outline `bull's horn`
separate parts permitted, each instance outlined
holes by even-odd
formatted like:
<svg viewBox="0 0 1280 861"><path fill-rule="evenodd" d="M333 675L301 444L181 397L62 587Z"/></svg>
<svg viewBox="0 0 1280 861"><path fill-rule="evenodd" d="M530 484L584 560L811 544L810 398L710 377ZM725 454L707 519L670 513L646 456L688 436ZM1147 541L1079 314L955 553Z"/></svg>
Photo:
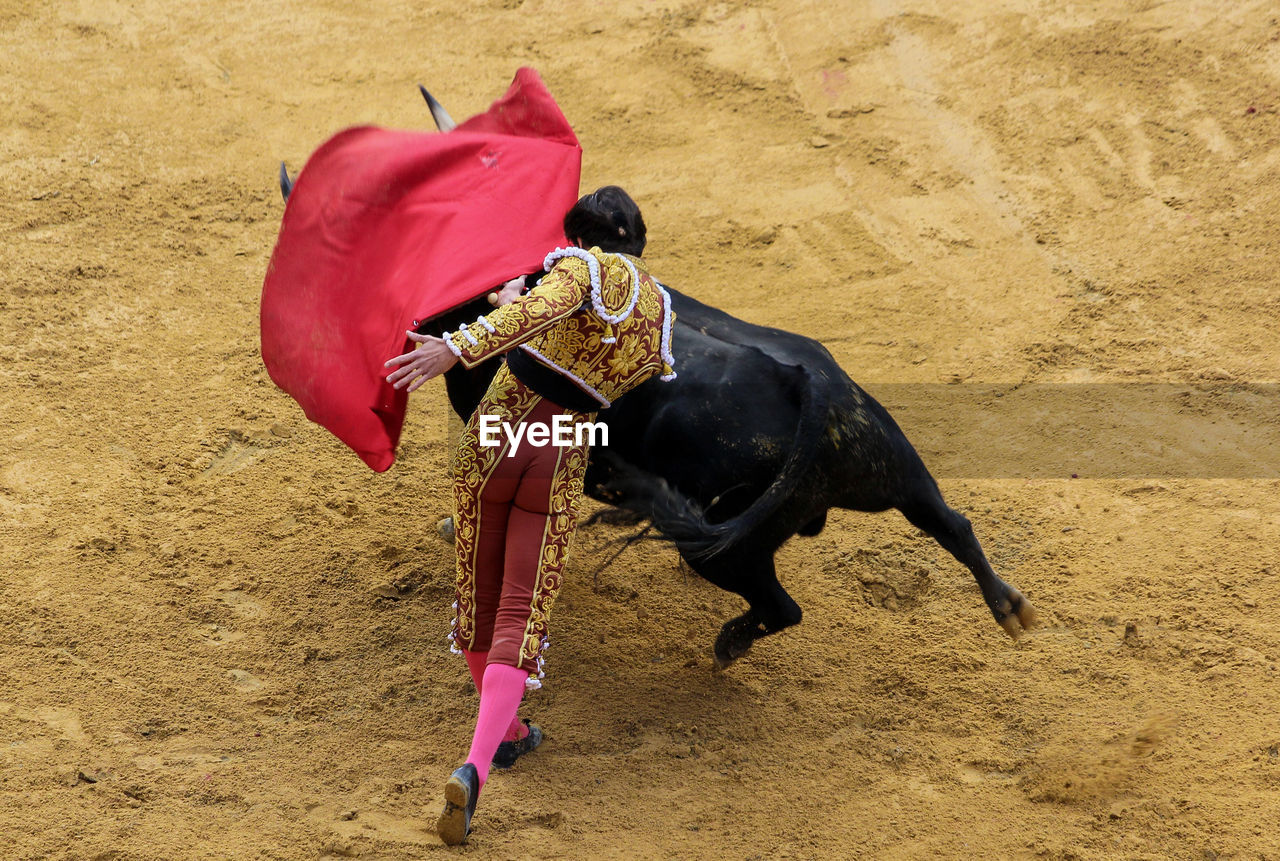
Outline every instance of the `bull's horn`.
<svg viewBox="0 0 1280 861"><path fill-rule="evenodd" d="M287 202L293 187L294 182L290 178L284 162L280 163L279 180L282 196L286 202Z"/></svg>
<svg viewBox="0 0 1280 861"><path fill-rule="evenodd" d="M453 130L457 125L443 107L429 92L425 87L419 84L419 89L427 104L435 122L438 128L442 132L448 132Z"/></svg>

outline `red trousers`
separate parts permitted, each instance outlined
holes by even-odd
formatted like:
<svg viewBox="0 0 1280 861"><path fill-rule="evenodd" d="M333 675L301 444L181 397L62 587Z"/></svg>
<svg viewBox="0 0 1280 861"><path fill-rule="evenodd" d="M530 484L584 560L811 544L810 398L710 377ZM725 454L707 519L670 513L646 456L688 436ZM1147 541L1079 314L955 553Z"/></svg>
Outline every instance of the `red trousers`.
<svg viewBox="0 0 1280 861"><path fill-rule="evenodd" d="M504 364L464 429L459 444L454 483L457 566L457 616L450 639L467 651L489 652L488 662L518 667L530 672L530 687L539 687L551 608L558 592L582 494L589 444L586 438L569 446L531 445L525 436L514 447L503 430L496 432L497 445L482 445L481 418L487 415L519 432L518 425L537 423L552 426L557 415L565 415L575 424L593 417L565 409L531 391L512 375Z"/></svg>

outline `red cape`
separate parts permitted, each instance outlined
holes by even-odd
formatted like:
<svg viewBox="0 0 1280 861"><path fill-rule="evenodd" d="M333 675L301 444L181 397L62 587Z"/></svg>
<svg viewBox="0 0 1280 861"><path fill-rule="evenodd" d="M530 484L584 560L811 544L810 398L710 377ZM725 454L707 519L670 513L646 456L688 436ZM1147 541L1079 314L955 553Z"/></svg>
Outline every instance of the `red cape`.
<svg viewBox="0 0 1280 861"><path fill-rule="evenodd" d="M307 417L331 431L377 472L393 464L409 396L386 383L383 362L411 347L404 333L418 322L474 299L508 279L540 269L546 253L566 243L561 220L577 199L582 153L575 134L536 72L522 67L505 95L488 109L447 133L420 133L359 126L337 134L315 151L293 186L263 286L260 318L262 357L272 379L301 405Z"/></svg>

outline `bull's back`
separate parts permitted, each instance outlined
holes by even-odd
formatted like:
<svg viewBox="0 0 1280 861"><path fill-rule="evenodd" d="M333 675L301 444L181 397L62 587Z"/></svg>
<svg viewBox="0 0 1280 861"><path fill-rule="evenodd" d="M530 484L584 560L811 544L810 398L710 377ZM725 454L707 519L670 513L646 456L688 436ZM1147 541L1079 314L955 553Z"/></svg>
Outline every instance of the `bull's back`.
<svg viewBox="0 0 1280 861"><path fill-rule="evenodd" d="M886 409L853 381L824 346L816 340L784 330L748 323L668 288L678 317L672 343L678 370L685 369L670 391L657 391L653 382L641 387L645 399L625 406L648 409L655 418L647 427L641 417L626 423L646 428L647 436L631 440L635 457L644 459L645 467L704 504L719 494L715 520L744 510L777 477L795 442L806 386L819 388L827 409L822 436L813 442L812 465L795 496L817 512L831 505L868 509L889 507L911 487L930 478L917 453ZM687 455L664 458L661 454L682 443L687 446Z"/></svg>
<svg viewBox="0 0 1280 861"><path fill-rule="evenodd" d="M708 515L711 520L721 520L742 511L775 480L792 448L802 405L805 374L798 368L781 365L756 349L726 343L681 326L672 339L678 377L672 381L649 380L619 400L599 417L609 423L611 452L647 472L661 477L682 493L710 508Z"/></svg>

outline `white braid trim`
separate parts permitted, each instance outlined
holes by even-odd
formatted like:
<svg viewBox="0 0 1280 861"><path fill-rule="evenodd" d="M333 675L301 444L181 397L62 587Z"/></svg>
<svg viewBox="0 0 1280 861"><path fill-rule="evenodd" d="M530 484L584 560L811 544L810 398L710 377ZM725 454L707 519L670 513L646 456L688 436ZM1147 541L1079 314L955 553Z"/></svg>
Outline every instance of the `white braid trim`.
<svg viewBox="0 0 1280 861"><path fill-rule="evenodd" d="M460 348L453 343L452 338L453 333L445 331L441 336L449 349L456 357L461 358L462 354Z"/></svg>
<svg viewBox="0 0 1280 861"><path fill-rule="evenodd" d="M675 362L670 345L673 322L671 303L671 297L662 284L654 280L664 301L662 332L660 344L660 354L662 359L672 369L672 373L660 376L661 381L668 382L677 378L675 371Z"/></svg>
<svg viewBox="0 0 1280 861"><path fill-rule="evenodd" d="M523 350L547 366L558 372L572 381L587 393L594 397L601 404L601 408L611 407L611 402L583 379L555 363L527 344L522 344L519 348Z"/></svg>
<svg viewBox="0 0 1280 861"><path fill-rule="evenodd" d="M575 257L586 262L589 270L593 299L597 295L601 285L599 261L588 251L575 247L558 248L546 256L543 268L549 272L556 261L569 257Z"/></svg>
<svg viewBox="0 0 1280 861"><path fill-rule="evenodd" d="M491 334L495 333L496 329L493 325L485 316L480 315L475 322L480 324L483 327Z"/></svg>
<svg viewBox="0 0 1280 861"><path fill-rule="evenodd" d="M537 690L542 688L542 681L545 677L545 661L541 654L547 649L548 639L544 637L540 645L537 661L537 674L536 678L531 675L525 681L526 690Z"/></svg>
<svg viewBox="0 0 1280 861"><path fill-rule="evenodd" d="M450 651L454 654L463 654L456 641L456 634L459 618L456 614L450 624L450 632L446 639L450 644ZM452 602L452 609L457 613L459 609L459 605L457 601Z"/></svg>
<svg viewBox="0 0 1280 861"><path fill-rule="evenodd" d="M629 317L638 302L640 287L639 277L634 265L622 255L614 255L626 265L632 277L632 292L629 302L619 315L612 315L604 304L602 296L602 285L599 261L588 251L575 247L557 249L549 254L544 261L544 268L549 271L556 261L568 257L573 257L584 260L588 266L591 283L591 297L593 310L602 319L611 324L617 325Z"/></svg>
<svg viewBox="0 0 1280 861"><path fill-rule="evenodd" d="M477 346L479 342L475 336L471 334L468 327L461 327L458 331L458 333L465 337L472 346Z"/></svg>

